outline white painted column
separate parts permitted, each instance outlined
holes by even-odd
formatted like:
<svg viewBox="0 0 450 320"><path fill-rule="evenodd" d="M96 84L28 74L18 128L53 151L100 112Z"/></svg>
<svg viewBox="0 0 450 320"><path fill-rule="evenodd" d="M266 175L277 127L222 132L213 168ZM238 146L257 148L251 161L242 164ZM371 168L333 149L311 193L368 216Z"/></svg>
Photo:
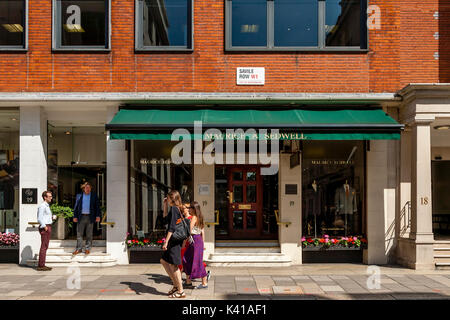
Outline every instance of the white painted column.
<svg viewBox="0 0 450 320"><path fill-rule="evenodd" d="M417 121L412 127L412 169L411 176L412 180L411 189L411 230L410 237L415 243L415 262L413 266L416 269L434 269L433 259L433 248L434 238L432 228L432 204L431 181L431 132L430 125L431 121L423 120Z"/></svg>
<svg viewBox="0 0 450 320"><path fill-rule="evenodd" d="M367 153L367 231L368 249L364 253L364 263L369 264L386 264L395 258L395 227L396 205L396 196L397 176L396 178L397 148L398 142L394 140L375 140L370 142L370 149Z"/></svg>
<svg viewBox="0 0 450 320"><path fill-rule="evenodd" d="M201 165L194 165L194 199L200 204L205 223L206 222L215 222L215 216L214 212L215 208L215 165L199 164ZM208 259L209 255L214 253L215 245L215 225L209 226L205 225L205 241L204 245L206 250L204 253L204 259ZM209 185L209 194L199 194L199 185Z"/></svg>
<svg viewBox="0 0 450 320"><path fill-rule="evenodd" d="M129 264L128 258L127 249L125 242L126 235L128 228L128 190L127 185L128 173L127 152L125 149L125 140L111 140L108 133L107 140L107 222L115 222L115 227L107 226L107 251L113 258L117 259L117 264ZM107 114L107 123L113 118L118 109L117 107L108 107Z"/></svg>
<svg viewBox="0 0 450 320"><path fill-rule="evenodd" d="M20 151L19 155L20 159L19 196L19 207L20 217L19 221L20 247L20 255L19 264L26 264L27 260L32 259L38 256L41 242L38 228L31 227L28 222L37 222L37 207L43 200L41 196L42 192L47 189L47 123L46 116L41 107L20 107ZM37 188L37 194L38 204L22 204L22 196L21 192L22 188Z"/></svg>
<svg viewBox="0 0 450 320"><path fill-rule="evenodd" d="M398 225L399 227L398 236L404 238L409 238L410 226L409 228L411 212L410 213L411 204L411 174L412 170L411 165L411 138L412 134L410 128L405 128L405 131L401 133L401 144L399 158L400 156L400 165L399 198L399 208Z"/></svg>
<svg viewBox="0 0 450 320"><path fill-rule="evenodd" d="M291 169L290 166L290 154L280 154L279 175L279 216L281 222L291 222L289 226L283 225L279 225L279 240L281 252L282 253L291 258L292 264L302 264L302 247L301 243L302 229L302 203L301 198L302 184L302 178L301 165L295 167ZM286 195L285 192L286 184L293 184L297 185L297 195Z"/></svg>

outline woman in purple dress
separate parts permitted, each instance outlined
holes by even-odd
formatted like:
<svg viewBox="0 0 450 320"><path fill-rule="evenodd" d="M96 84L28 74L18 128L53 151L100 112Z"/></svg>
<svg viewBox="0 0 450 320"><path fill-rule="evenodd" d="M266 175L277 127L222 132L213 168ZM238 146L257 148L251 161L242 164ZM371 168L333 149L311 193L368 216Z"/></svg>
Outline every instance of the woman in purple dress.
<svg viewBox="0 0 450 320"><path fill-rule="evenodd" d="M186 279L186 285L191 285L191 280L201 278L203 283L195 288L200 289L207 288L207 277L208 275L205 269L203 262L204 240L204 223L203 216L201 212L200 206L197 201L193 201L190 206L190 213L192 217L190 222L191 232L194 242L188 246L184 254L183 261L183 269L187 276Z"/></svg>

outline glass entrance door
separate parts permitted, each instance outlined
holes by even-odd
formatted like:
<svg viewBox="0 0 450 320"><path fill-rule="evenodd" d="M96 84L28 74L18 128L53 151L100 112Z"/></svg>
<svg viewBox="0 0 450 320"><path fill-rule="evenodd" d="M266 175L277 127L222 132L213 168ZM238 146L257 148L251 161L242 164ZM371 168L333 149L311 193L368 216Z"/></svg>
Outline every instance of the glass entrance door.
<svg viewBox="0 0 450 320"><path fill-rule="evenodd" d="M231 167L228 172L228 192L227 190L228 206L229 238L234 239L258 239L261 234L262 228L262 195L260 170L257 167L242 166L238 167Z"/></svg>

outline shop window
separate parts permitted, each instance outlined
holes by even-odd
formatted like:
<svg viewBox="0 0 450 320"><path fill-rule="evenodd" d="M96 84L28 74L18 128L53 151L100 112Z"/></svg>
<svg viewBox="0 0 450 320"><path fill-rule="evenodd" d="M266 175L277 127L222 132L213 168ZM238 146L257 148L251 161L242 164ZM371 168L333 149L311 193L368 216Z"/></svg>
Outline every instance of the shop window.
<svg viewBox="0 0 450 320"><path fill-rule="evenodd" d="M450 198L448 195L448 191L450 188L450 161L446 160L439 160L435 161L432 161L432 188L433 232L436 236L444 235L448 237L450 234Z"/></svg>
<svg viewBox="0 0 450 320"><path fill-rule="evenodd" d="M305 141L303 145L303 172L302 177L303 217L303 236L307 237L340 236L356 236L363 235L364 214L365 210L364 203L365 147L363 141Z"/></svg>
<svg viewBox="0 0 450 320"><path fill-rule="evenodd" d="M183 203L189 203L194 200L193 195L193 165L176 165L171 162L171 153L172 147L178 142L156 141L132 141L131 146L130 177L130 229L133 236L150 238L150 240L158 240L164 236L167 222L163 215L163 201L170 190L176 190L180 193Z"/></svg>
<svg viewBox="0 0 450 320"><path fill-rule="evenodd" d="M253 51L282 50L290 51L315 50L358 50L367 49L367 31L366 18L367 0L226 0L226 50L245 50Z"/></svg>
<svg viewBox="0 0 450 320"><path fill-rule="evenodd" d="M110 0L53 0L53 49L62 50L106 50L110 48Z"/></svg>
<svg viewBox="0 0 450 320"><path fill-rule="evenodd" d="M15 109L13 110L1 110L0 113L0 233L6 232L11 233L19 233L19 129L20 131L19 111Z"/></svg>
<svg viewBox="0 0 450 320"><path fill-rule="evenodd" d="M192 50L193 37L192 30L193 13L192 0L136 0L136 50Z"/></svg>
<svg viewBox="0 0 450 320"><path fill-rule="evenodd" d="M2 0L0 3L0 50L6 50L11 49L15 50L22 49L26 49L27 27L27 1L23 0Z"/></svg>

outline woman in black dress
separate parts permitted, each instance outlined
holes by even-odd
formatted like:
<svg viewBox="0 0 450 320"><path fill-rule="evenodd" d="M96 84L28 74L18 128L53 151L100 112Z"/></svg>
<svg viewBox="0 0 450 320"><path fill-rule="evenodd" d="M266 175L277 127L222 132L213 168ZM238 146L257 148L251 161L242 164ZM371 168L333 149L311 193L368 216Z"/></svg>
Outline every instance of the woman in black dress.
<svg viewBox="0 0 450 320"><path fill-rule="evenodd" d="M168 213L168 225L166 237L163 247L164 252L160 261L173 283L173 287L168 293L170 298L185 298L186 296L183 290L182 279L181 273L178 267L178 265L182 264L181 259L181 248L183 241L176 240L171 238L176 226L177 221L183 218L182 213L182 204L181 197L178 191L172 190L174 191L169 192L167 199L164 199L164 213L167 213L167 205L170 205L171 207Z"/></svg>

